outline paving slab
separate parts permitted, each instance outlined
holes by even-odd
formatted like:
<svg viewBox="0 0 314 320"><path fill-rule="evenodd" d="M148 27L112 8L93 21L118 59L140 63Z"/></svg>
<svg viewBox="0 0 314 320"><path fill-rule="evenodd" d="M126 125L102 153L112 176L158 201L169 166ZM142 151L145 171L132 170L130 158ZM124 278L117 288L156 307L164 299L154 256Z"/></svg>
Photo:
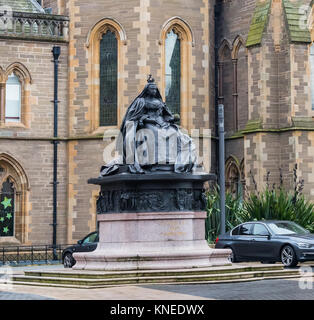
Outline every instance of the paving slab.
<svg viewBox="0 0 314 320"><path fill-rule="evenodd" d="M191 284L176 284L168 285L164 284L144 285L128 285L116 287L93 289L60 288L52 287L39 287L20 285L13 285L12 290L6 291L0 291L0 300L44 300L48 299L69 300L253 300L314 300L314 289L300 289L300 279L291 279L265 280L242 283ZM16 267L14 272L24 272L24 270L64 270L62 265L58 266L42 266ZM235 264L240 267L246 265L255 266L261 266L260 263ZM313 263L301 264L301 266L313 266ZM311 277L309 277L309 281L314 283L313 272Z"/></svg>

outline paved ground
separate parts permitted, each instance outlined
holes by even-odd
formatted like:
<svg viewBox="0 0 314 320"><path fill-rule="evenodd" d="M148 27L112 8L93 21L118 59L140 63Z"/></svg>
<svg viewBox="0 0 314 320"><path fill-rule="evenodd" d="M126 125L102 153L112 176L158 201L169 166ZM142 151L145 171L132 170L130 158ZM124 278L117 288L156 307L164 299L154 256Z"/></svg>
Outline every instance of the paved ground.
<svg viewBox="0 0 314 320"><path fill-rule="evenodd" d="M53 298L37 295L25 293L17 293L13 291L5 292L0 291L0 300L54 300Z"/></svg>
<svg viewBox="0 0 314 320"><path fill-rule="evenodd" d="M295 279L293 280L267 280L242 283L222 284L200 285L194 285L190 286L186 285L172 285L164 286L157 285L149 287L157 290L161 290L168 293L173 293L188 294L194 296L199 296L203 298L214 300L314 300L314 282L312 288L313 289L299 289L299 279Z"/></svg>
<svg viewBox="0 0 314 320"><path fill-rule="evenodd" d="M0 300L41 300L45 299L72 300L314 300L314 277L308 278L310 289L300 289L300 279L272 280L266 280L240 283L218 284L203 284L199 285L195 284L187 285L152 285L126 286L96 289L75 289L48 287L38 287L14 285L11 291L0 291ZM56 266L47 266L46 269L56 269ZM41 268L42 267L31 267L27 267L28 270ZM14 270L22 272L26 267Z"/></svg>

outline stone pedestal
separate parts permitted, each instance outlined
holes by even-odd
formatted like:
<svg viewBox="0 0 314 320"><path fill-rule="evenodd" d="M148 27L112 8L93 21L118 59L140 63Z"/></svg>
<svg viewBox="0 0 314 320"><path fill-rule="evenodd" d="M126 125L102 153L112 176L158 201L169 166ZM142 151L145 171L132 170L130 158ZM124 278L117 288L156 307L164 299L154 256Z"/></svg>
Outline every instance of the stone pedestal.
<svg viewBox="0 0 314 320"><path fill-rule="evenodd" d="M169 269L195 268L229 264L228 257L231 251L225 250L210 249L204 237L205 233L204 231L206 212L155 212L153 213L131 213L98 215L100 240L96 250L88 253L75 253L74 257L77 262L73 269L104 270Z"/></svg>
<svg viewBox="0 0 314 320"><path fill-rule="evenodd" d="M231 264L228 260L231 250L211 249L205 239L205 220L206 216L204 200L201 195L204 181L211 179L211 175L194 175L166 174L138 175L123 174L90 181L101 185L101 192L98 202L99 242L95 251L84 253L73 253L76 263L73 269L99 270L176 269L189 268L198 268Z"/></svg>

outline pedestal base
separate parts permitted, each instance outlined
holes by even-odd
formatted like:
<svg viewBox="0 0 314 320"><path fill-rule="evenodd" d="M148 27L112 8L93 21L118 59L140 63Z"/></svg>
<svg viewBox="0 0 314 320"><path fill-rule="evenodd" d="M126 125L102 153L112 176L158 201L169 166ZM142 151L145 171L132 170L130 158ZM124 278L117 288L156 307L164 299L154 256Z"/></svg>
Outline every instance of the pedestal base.
<svg viewBox="0 0 314 320"><path fill-rule="evenodd" d="M206 212L154 212L152 213L135 213L113 214L104 214L98 216L99 228L99 243L95 251L84 253L73 253L76 263L72 269L101 270L135 270L140 269L144 270L167 269L198 268L230 264L229 258L231 251L227 249L223 250L219 249L211 249L204 238L205 232L205 224Z"/></svg>

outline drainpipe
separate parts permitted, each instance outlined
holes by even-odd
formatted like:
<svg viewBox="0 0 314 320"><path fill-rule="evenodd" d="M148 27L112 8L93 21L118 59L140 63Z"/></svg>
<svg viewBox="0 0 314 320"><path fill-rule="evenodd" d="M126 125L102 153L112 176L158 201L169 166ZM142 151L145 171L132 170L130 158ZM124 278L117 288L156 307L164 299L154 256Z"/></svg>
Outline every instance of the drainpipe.
<svg viewBox="0 0 314 320"><path fill-rule="evenodd" d="M58 143L59 145L58 136L58 102L59 104L58 97L58 66L59 62L58 60L62 49L58 46L54 46L52 50L53 55L54 69L54 101L53 99L54 107L54 132L52 144L53 144L53 158L54 156L53 163L53 224L52 222L53 230L53 259L58 261L57 250L56 246L57 244L57 188L58 182L57 178L58 160Z"/></svg>
<svg viewBox="0 0 314 320"><path fill-rule="evenodd" d="M225 232L225 227L226 223L225 218L225 149L224 116L224 105L219 103L218 108L218 116L219 138L219 175L220 197L220 209L221 217L220 234L224 234Z"/></svg>
<svg viewBox="0 0 314 320"><path fill-rule="evenodd" d="M221 76L220 72L222 71L222 67L219 63L218 50L219 37L218 33L219 31L218 27L219 13L220 6L216 3L214 7L214 18L215 40L215 137L219 136L218 114L218 105L224 101L220 99L221 89L220 82ZM216 162L216 169L217 177L219 174L219 144L217 140L215 140Z"/></svg>

